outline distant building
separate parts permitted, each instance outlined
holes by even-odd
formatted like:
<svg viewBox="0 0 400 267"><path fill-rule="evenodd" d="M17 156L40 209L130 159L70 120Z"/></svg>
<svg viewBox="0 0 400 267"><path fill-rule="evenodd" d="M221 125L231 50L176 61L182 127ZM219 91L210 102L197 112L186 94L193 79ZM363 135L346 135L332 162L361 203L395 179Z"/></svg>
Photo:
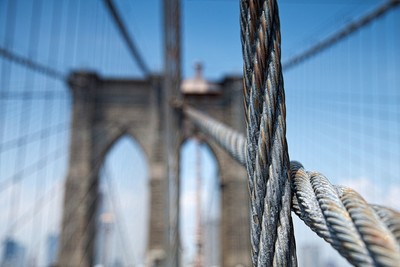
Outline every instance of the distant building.
<svg viewBox="0 0 400 267"><path fill-rule="evenodd" d="M188 79L183 80L182 84L181 85L181 92L184 94L217 94L221 94L221 89L219 85L215 83L210 82L204 79L202 73L203 68L201 64L197 63L195 66L195 72L196 70L195 76L194 78Z"/></svg>
<svg viewBox="0 0 400 267"><path fill-rule="evenodd" d="M50 267L55 266L57 259L58 248L59 242L59 236L55 234L50 234L47 239L47 264L46 266Z"/></svg>
<svg viewBox="0 0 400 267"><path fill-rule="evenodd" d="M304 267L308 267L321 266L320 255L321 252L320 249L317 245L313 244L309 244L309 245L302 246L301 251L302 265L300 266Z"/></svg>
<svg viewBox="0 0 400 267"><path fill-rule="evenodd" d="M110 212L106 202L106 195L100 191L98 198L99 198L98 205L96 213L96 230L97 232L95 244L95 252L94 254L95 266L112 266L111 262L109 258L110 238L112 234L113 225L114 221L114 215Z"/></svg>
<svg viewBox="0 0 400 267"><path fill-rule="evenodd" d="M26 266L25 258L26 256L26 248L16 241L10 238L7 238L4 242L4 247L1 264L1 267L22 267Z"/></svg>
<svg viewBox="0 0 400 267"><path fill-rule="evenodd" d="M220 241L219 220L217 219L213 219L206 222L205 221L204 230L205 237L204 242L204 266L215 267L220 266Z"/></svg>

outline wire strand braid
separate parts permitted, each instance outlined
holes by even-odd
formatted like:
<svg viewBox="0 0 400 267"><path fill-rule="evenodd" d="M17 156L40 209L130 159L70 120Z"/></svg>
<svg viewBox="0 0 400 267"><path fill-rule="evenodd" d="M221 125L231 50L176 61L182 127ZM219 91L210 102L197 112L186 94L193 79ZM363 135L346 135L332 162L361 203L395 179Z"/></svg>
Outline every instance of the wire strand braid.
<svg viewBox="0 0 400 267"><path fill-rule="evenodd" d="M251 202L251 234L253 266L296 266L295 244L290 209L291 196L289 178L289 160L286 141L285 107L283 83L280 61L280 37L278 9L276 1L262 1L242 0L240 5L241 9L241 30L242 48L244 63L244 101L247 125L247 150L246 163L249 180L249 187Z"/></svg>
<svg viewBox="0 0 400 267"><path fill-rule="evenodd" d="M290 167L292 194L292 211L319 236L325 240L354 266L397 266L400 261L400 213L391 209L377 205L369 205L353 190L346 187L333 185L322 175L316 172L307 172L299 162L291 161ZM220 145L235 159L242 165L246 166L247 142L243 135L193 108L185 107L183 110L185 115L201 130L210 138Z"/></svg>
<svg viewBox="0 0 400 267"><path fill-rule="evenodd" d="M183 109L184 114L201 130L207 135L213 137L212 139L224 149L237 161L244 166L246 158L245 155L245 140L242 135L242 134L234 130L232 130L228 127L215 120L200 112L190 107L185 106Z"/></svg>
<svg viewBox="0 0 400 267"><path fill-rule="evenodd" d="M321 174L314 172L306 172L301 164L297 162L291 162L291 176L293 192L293 210L310 228L329 243L344 257L351 263L356 266L397 266L400 261L400 243L398 239L400 224L400 214L390 209L374 205L368 205L364 199L356 192L349 188L341 186L334 186Z"/></svg>

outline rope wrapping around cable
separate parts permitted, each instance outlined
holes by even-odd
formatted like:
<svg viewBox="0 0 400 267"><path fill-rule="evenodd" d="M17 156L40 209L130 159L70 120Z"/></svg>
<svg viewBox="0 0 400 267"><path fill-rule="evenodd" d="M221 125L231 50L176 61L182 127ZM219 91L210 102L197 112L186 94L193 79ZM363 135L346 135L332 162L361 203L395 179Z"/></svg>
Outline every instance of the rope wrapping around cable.
<svg viewBox="0 0 400 267"><path fill-rule="evenodd" d="M289 157L287 151L285 113L285 100L280 59L280 24L277 4L275 0L262 1L242 0L240 6L242 48L244 64L244 99L247 127L247 152L246 157L251 203L251 230L252 258L253 266L296 266L297 264L294 236L290 210L291 192L289 177Z"/></svg>
<svg viewBox="0 0 400 267"><path fill-rule="evenodd" d="M391 209L377 205L368 205L363 198L353 190L346 187L333 185L322 175L316 172L307 172L300 163L293 161L290 164L290 170L292 193L292 209L299 218L316 233L325 240L353 265L358 266L397 266L400 261L400 213ZM246 166L247 142L243 135L206 115L190 107L184 107L183 112L192 122L210 138L223 147L241 165Z"/></svg>

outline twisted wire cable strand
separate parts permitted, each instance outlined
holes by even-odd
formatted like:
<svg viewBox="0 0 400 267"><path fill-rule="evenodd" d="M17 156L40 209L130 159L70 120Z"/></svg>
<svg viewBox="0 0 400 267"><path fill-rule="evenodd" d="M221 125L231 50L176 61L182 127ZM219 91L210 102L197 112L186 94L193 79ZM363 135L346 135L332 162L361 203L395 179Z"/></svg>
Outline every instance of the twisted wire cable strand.
<svg viewBox="0 0 400 267"><path fill-rule="evenodd" d="M261 86L258 87L252 90L252 84L253 76L252 72L253 68L253 60L255 52L256 27L259 15L254 11L259 10L257 1L240 1L241 19L240 18L241 30L242 52L244 61L243 78L244 85L243 89L244 101L244 105L246 112L246 125L253 125L253 129L247 128L247 139L248 137L247 148L248 154L246 158L247 162L246 166L248 173L254 173L256 149L260 122L260 117L253 112L256 108L259 114L262 110L261 102L259 101L261 93L256 89L261 89ZM261 230L260 222L262 221L260 205L254 190L254 182L252 178L248 180L250 194L251 232L257 234L251 234L252 254L252 260L253 266L257 266L257 261L259 249L259 234Z"/></svg>
<svg viewBox="0 0 400 267"><path fill-rule="evenodd" d="M400 244L400 213L392 209L388 208L378 205L371 205L375 212L385 224L388 229L392 232L396 239L398 244Z"/></svg>
<svg viewBox="0 0 400 267"><path fill-rule="evenodd" d="M378 215L374 211L359 194L352 189L348 188L342 188L341 192L338 192L343 203L350 215L354 223L361 235L370 253L374 260L374 264L378 266L399 266L400 262L400 246L397 242L395 236L391 234L389 229L386 227L385 223L380 220Z"/></svg>
<svg viewBox="0 0 400 267"><path fill-rule="evenodd" d="M245 166L245 140L242 134L226 126L202 113L190 107L185 106L182 110L186 116L192 120L194 124L206 134L212 137L212 139L224 149L236 160L242 165Z"/></svg>
<svg viewBox="0 0 400 267"><path fill-rule="evenodd" d="M325 240L353 265L358 266L397 266L400 261L400 213L391 209L377 205L369 205L356 193L347 187L331 185L325 177L315 172L307 172L299 162L291 161L290 166L292 193L292 209L314 232ZM221 123L194 109L186 107L183 113L208 136L219 144L235 159L242 165L246 165L246 153L247 144L244 136Z"/></svg>
<svg viewBox="0 0 400 267"><path fill-rule="evenodd" d="M291 171L292 187L294 194L294 211L311 229L328 242L344 257L354 264L355 263L371 267L373 262L369 254L348 213L337 194L336 189L328 182L326 178L315 173L306 172L301 164L294 161L291 165Z"/></svg>
<svg viewBox="0 0 400 267"><path fill-rule="evenodd" d="M328 242L344 257L351 263L356 266L398 266L400 262L400 244L396 237L400 226L400 214L392 210L375 205L368 205L362 197L352 189L341 186L332 186L327 179L319 173L311 172L306 172L301 164L297 162L291 162L291 175L293 191L293 210L311 229ZM374 211L379 209L379 213Z"/></svg>
<svg viewBox="0 0 400 267"><path fill-rule="evenodd" d="M242 48L244 63L244 99L247 127L247 154L246 158L251 202L251 227L252 254L253 266L297 266L296 252L290 211L291 193L289 178L289 159L286 142L285 107L283 83L280 61L280 40L279 19L277 3L273 0L265 1L242 0L240 5L241 9L241 30Z"/></svg>

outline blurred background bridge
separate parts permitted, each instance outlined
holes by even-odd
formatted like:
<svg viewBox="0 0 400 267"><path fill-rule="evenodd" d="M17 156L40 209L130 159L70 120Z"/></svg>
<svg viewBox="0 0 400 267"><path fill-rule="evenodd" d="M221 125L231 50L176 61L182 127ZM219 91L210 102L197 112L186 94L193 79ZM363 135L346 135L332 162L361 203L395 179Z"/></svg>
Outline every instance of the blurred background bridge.
<svg viewBox="0 0 400 267"><path fill-rule="evenodd" d="M0 206L0 266L178 266L250 266L247 187L246 172L184 119L178 132L179 118L169 104L177 99L187 102L240 131L244 131L241 76L242 68L238 0L203 0L99 1L1 0L0 5ZM292 160L300 159L307 168L322 171L333 183L347 185L359 191L368 201L399 209L400 181L400 48L400 11L397 1L352 0L348 1L281 0L280 5L283 61L286 96L289 153ZM347 266L346 261L295 218L299 266Z"/></svg>

